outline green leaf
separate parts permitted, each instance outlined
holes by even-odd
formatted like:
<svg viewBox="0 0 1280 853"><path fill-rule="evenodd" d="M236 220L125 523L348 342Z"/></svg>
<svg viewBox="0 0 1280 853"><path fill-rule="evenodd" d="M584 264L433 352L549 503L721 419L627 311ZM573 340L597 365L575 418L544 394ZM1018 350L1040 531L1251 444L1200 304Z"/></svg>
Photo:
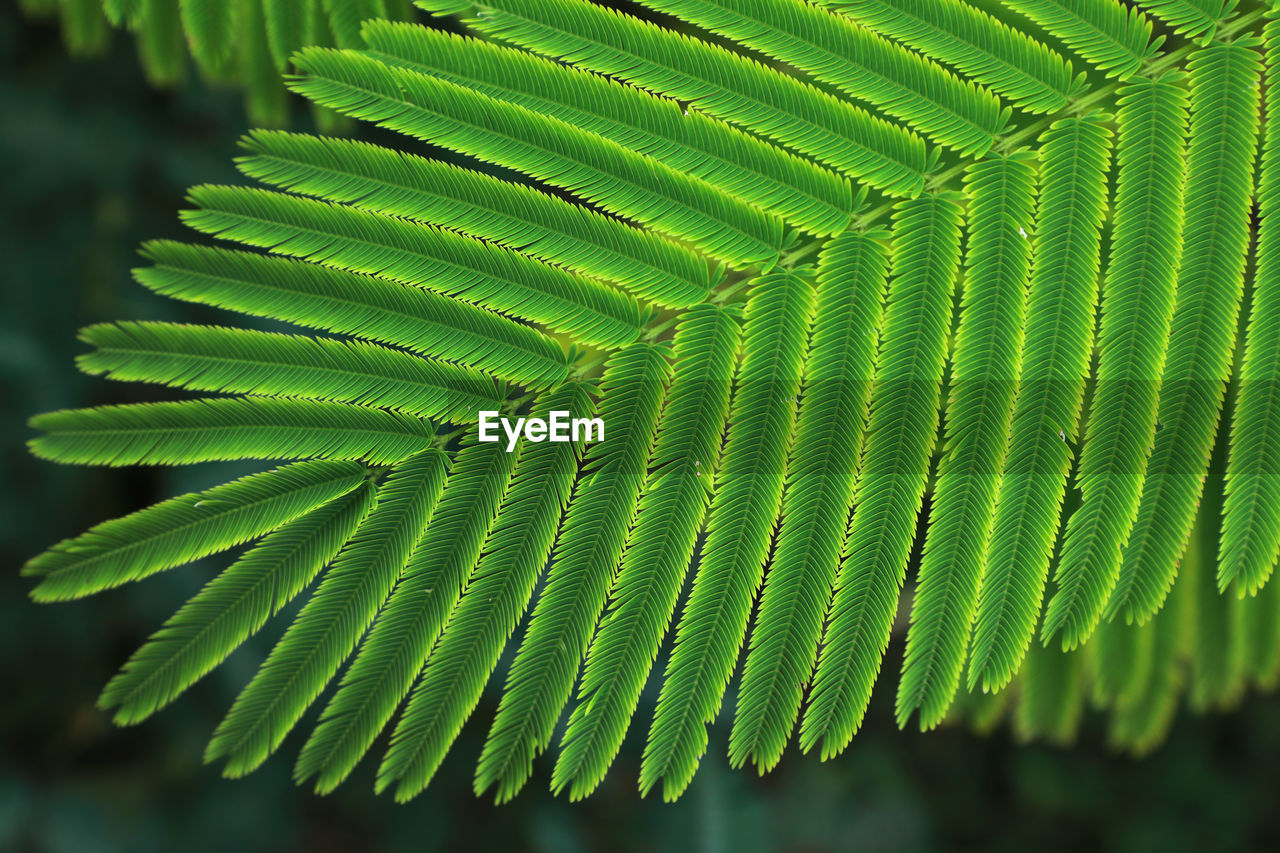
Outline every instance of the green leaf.
<svg viewBox="0 0 1280 853"><path fill-rule="evenodd" d="M178 85L185 77L185 42L180 17L179 0L140 0L142 5L137 17L138 52L145 75L150 83L158 87L169 87Z"/></svg>
<svg viewBox="0 0 1280 853"><path fill-rule="evenodd" d="M257 125L283 125L289 120L288 92L283 87L280 73L275 65L268 41L267 28L262 0L236 0L238 74L246 90L246 109L251 122Z"/></svg>
<svg viewBox="0 0 1280 853"><path fill-rule="evenodd" d="M227 759L223 772L228 776L240 776L255 769L274 751L339 669L390 594L414 546L425 529L444 482L448 459L442 451L431 449L396 466L377 491L377 503L324 576L318 588L219 725L205 751L205 762Z"/></svg>
<svg viewBox="0 0 1280 853"><path fill-rule="evenodd" d="M323 6L336 39L337 46L341 48L362 48L365 43L361 33L361 24L367 20L387 17L389 12L385 0L323 0Z"/></svg>
<svg viewBox="0 0 1280 853"><path fill-rule="evenodd" d="M532 257L614 282L638 296L672 307L684 307L704 300L713 280L707 262L688 248L524 186L440 161L355 141L258 130L242 142L253 154L238 161L242 171L257 179L291 191L386 214L446 227L520 251Z"/></svg>
<svg viewBox="0 0 1280 853"><path fill-rule="evenodd" d="M1005 157L991 157L970 167L967 180L969 238L959 324L955 339L949 401L946 408L946 445L941 459L913 604L897 704L898 725L905 725L913 711L919 710L922 731L940 724L956 691L967 652L991 530L997 486L1005 458L1025 334L1026 296L1031 259L1029 235L1036 189L1035 156L1022 152Z"/></svg>
<svg viewBox="0 0 1280 853"><path fill-rule="evenodd" d="M1014 715L1014 731L1021 742L1039 740L1060 745L1070 743L1078 730L1084 710L1084 653L1080 650L1066 652L1039 644L1031 644L1019 673L1018 700Z"/></svg>
<svg viewBox="0 0 1280 853"><path fill-rule="evenodd" d="M1167 356L1161 382L1157 431L1144 482L1137 520L1124 551L1119 581L1106 606L1108 619L1122 613L1127 621L1145 622L1159 609L1172 582L1203 491L1203 482L1218 425L1227 379L1231 373L1249 237L1255 152L1259 121L1259 56L1249 43L1216 44L1195 53L1190 60L1191 118L1183 252Z"/></svg>
<svg viewBox="0 0 1280 853"><path fill-rule="evenodd" d="M216 73L226 64L232 54L234 34L234 5L226 0L180 0L181 18L192 56L201 68Z"/></svg>
<svg viewBox="0 0 1280 853"><path fill-rule="evenodd" d="M1280 254L1280 138L1280 121L1274 120L1280 107L1280 19L1267 22L1266 112L1267 117L1260 184L1257 195L1259 211L1255 270L1252 283L1252 302L1231 425L1230 456L1226 473L1226 498L1220 538L1218 580L1222 589L1234 583L1242 594L1255 594L1267 583L1280 556L1280 441Z"/></svg>
<svg viewBox="0 0 1280 853"><path fill-rule="evenodd" d="M62 35L69 53L82 56L93 55L103 52L109 44L111 35L103 5L99 0L56 0L61 15Z"/></svg>
<svg viewBox="0 0 1280 853"><path fill-rule="evenodd" d="M167 296L407 348L423 354L480 368L499 377L537 387L559 384L568 374L567 358L561 346L543 334L501 316L422 289L291 260L162 241L147 244L144 251L157 265L134 271L139 283Z"/></svg>
<svg viewBox="0 0 1280 853"><path fill-rule="evenodd" d="M1201 39L1206 42L1213 37L1218 26L1230 17L1239 0L1138 0L1138 5L1169 24L1178 33L1192 39Z"/></svg>
<svg viewBox="0 0 1280 853"><path fill-rule="evenodd" d="M394 784L396 801L404 802L424 790L462 726L475 707L505 645L523 613L545 564L577 473L580 447L576 442L544 443L523 447L512 482L483 547L482 556L392 734L390 746L378 770L376 790L382 791ZM535 405L535 412L566 410L576 417L589 417L593 407L584 384L571 382Z"/></svg>
<svg viewBox="0 0 1280 853"><path fill-rule="evenodd" d="M118 725L137 724L165 706L218 665L312 582L326 563L338 553L374 504L374 487L367 482L345 496L339 497L280 527L207 584L165 623L129 660L105 688L97 704L104 711L115 709L114 720Z"/></svg>
<svg viewBox="0 0 1280 853"><path fill-rule="evenodd" d="M1122 88L1119 97L1118 180L1109 264L1102 290L1098 367L1076 479L1083 503L1069 519L1056 577L1059 590L1048 606L1045 621L1046 638L1061 629L1064 647L1075 647L1090 636L1119 577L1121 552L1136 518L1147 461L1155 438L1161 374L1166 357L1182 243L1182 211L1184 203L1187 97L1178 74L1151 80L1136 77Z"/></svg>
<svg viewBox="0 0 1280 853"><path fill-rule="evenodd" d="M607 608L589 648L575 708L569 719L551 781L554 792L569 789L571 799L582 799L599 785L618 751L673 614L710 498L713 478L719 462L740 335L738 322L730 311L709 303L690 309L682 318L675 336L673 377L650 462L650 470Z"/></svg>
<svg viewBox="0 0 1280 853"><path fill-rule="evenodd" d="M489 162L497 163L583 197L610 212L636 220L664 234L685 239L724 262L740 266L768 268L777 261L782 234L780 221L698 180L692 180L661 163L557 119L443 80L389 65L357 53L308 48L296 58L306 75L291 84L297 92L338 111Z"/></svg>
<svg viewBox="0 0 1280 853"><path fill-rule="evenodd" d="M1136 73L1142 64L1154 56L1164 41L1163 36L1151 40L1152 24L1142 13L1117 0L1002 0L1004 5L1028 17L1045 30L1055 35L1092 64L1109 75L1124 80Z"/></svg>
<svg viewBox="0 0 1280 853"><path fill-rule="evenodd" d="M269 333L242 329L160 323L101 324L82 330L80 338L99 349L76 359L79 367L86 372L124 381L149 381L200 391L308 398L390 408L421 417L464 423L475 421L478 410L496 409L505 397L505 388L477 371L427 359L373 344Z"/></svg>
<svg viewBox="0 0 1280 853"><path fill-rule="evenodd" d="M816 313L803 378L803 390L782 505L781 522L744 665L729 748L730 763L737 767L751 759L763 773L778 763L799 714L804 687L812 672L850 509L867 414L888 268L888 232L880 230L868 233L850 232L826 243L818 260Z"/></svg>
<svg viewBox="0 0 1280 853"><path fill-rule="evenodd" d="M109 406L53 412L32 418L31 426L47 433L28 443L34 455L58 462L118 466L143 464L172 465L239 459L295 459L313 457L364 460L374 464L395 463L430 446L435 434L434 425L413 416L384 410L323 401L247 397Z"/></svg>
<svg viewBox="0 0 1280 853"><path fill-rule="evenodd" d="M736 382L722 467L718 471L700 562L677 631L645 750L639 788L645 793L662 780L665 799L672 800L687 787L707 746L706 725L714 720L742 645L753 600L761 583L771 538L780 507L808 334L815 306L813 286L790 272L765 275L752 283L746 308L743 358Z"/></svg>
<svg viewBox="0 0 1280 853"><path fill-rule="evenodd" d="M513 251L459 235L454 232L321 201L250 188L202 186L190 191L190 198L199 208L183 212L183 222L205 233L344 270L377 276L432 290L455 299L546 325L552 330L571 334L588 343L612 348L637 339L642 319L638 303L610 288L531 259Z"/></svg>
<svg viewBox="0 0 1280 853"><path fill-rule="evenodd" d="M1068 99L1082 93L1085 88L1084 75L1074 76L1072 66L1053 50L995 17L960 0L820 0L819 4L838 10L854 20L952 67L1006 97L1025 111L1051 114L1066 105Z"/></svg>
<svg viewBox="0 0 1280 853"><path fill-rule="evenodd" d="M1191 620L1187 632L1189 650L1189 686L1187 702L1192 711L1203 712L1211 709L1226 710L1235 707L1242 697L1245 689L1246 664L1245 599L1239 596L1221 594L1213 567L1218 553L1217 524L1223 509L1222 472L1226 459L1227 435L1220 435L1216 439L1210 462L1208 486L1191 532L1187 552L1182 556L1180 572L1189 573L1188 583L1191 589Z"/></svg>
<svg viewBox="0 0 1280 853"><path fill-rule="evenodd" d="M315 776L317 793L328 793L347 777L389 721L417 677L471 574L518 457L496 445L469 440L456 454L430 524L410 556L394 592L379 615L298 758L293 777L300 783Z"/></svg>
<svg viewBox="0 0 1280 853"><path fill-rule="evenodd" d="M366 478L365 467L351 462L308 461L249 476L207 490L174 498L118 519L104 522L78 537L60 543L23 566L23 574L43 578L31 594L36 601L69 600L113 588L239 545L265 534L354 489Z"/></svg>
<svg viewBox="0 0 1280 853"><path fill-rule="evenodd" d="M364 29L371 56L471 88L558 118L651 157L777 215L815 234L826 236L844 229L853 214L854 196L848 183L837 175L695 111L681 110L678 104L632 87L522 51L409 24L372 22Z"/></svg>
<svg viewBox="0 0 1280 853"><path fill-rule="evenodd" d="M871 105L912 127L936 142L956 149L966 155L981 155L1004 129L1010 114L992 93L952 74L926 58L810 3L791 0L643 0L645 5L691 22L803 71L817 80Z"/></svg>
<svg viewBox="0 0 1280 853"><path fill-rule="evenodd" d="M545 749L569 696L602 610L635 515L670 371L665 347L642 343L617 352L608 362L600 381L599 419L608 427L607 439L588 446L580 476L554 550L548 577L510 670L500 704L480 758L474 785L477 795L494 785L498 802L510 800L529 779L534 755Z"/></svg>
<svg viewBox="0 0 1280 853"><path fill-rule="evenodd" d="M820 742L823 759L834 756L845 748L861 723L888 641L916 527L936 436L941 383L959 262L962 215L957 196L929 195L898 205L894 215L892 268L865 442L855 495L855 508L842 551L821 651L800 732L800 747L807 752Z"/></svg>
<svg viewBox="0 0 1280 853"><path fill-rule="evenodd" d="M1175 719L1184 680L1184 675L1179 644L1184 635L1185 620L1182 612L1182 596L1176 587L1163 609L1143 626L1122 626L1118 620L1102 625L1100 631L1112 628L1150 632L1149 673L1141 693L1135 693L1131 700L1112 711L1108 732L1108 740L1112 745L1125 748L1138 757L1147 754L1164 739Z"/></svg>
<svg viewBox="0 0 1280 853"><path fill-rule="evenodd" d="M591 3L539 0L520 2L499 0L476 4L466 0L419 0L418 5L436 14L463 14L468 24L483 33L589 70L630 82L657 95L688 102L691 107L763 135L895 195L915 195L923 187L923 173L929 162L922 139L913 133L877 119L866 112L787 75L780 75L736 53Z"/></svg>
<svg viewBox="0 0 1280 853"><path fill-rule="evenodd" d="M266 24L268 43L273 59L278 70L285 71L289 68L291 55L296 51L306 46L305 29L307 0L262 0Z"/></svg>
<svg viewBox="0 0 1280 853"><path fill-rule="evenodd" d="M1106 172L1110 159L1111 134L1102 115L1091 115L1057 121L1041 140L1040 191L1022 365L1007 454L999 487L970 654L968 682L971 689L980 683L988 691L1004 688L1018 667L1034 633L1073 453L1068 442L1076 437L1093 343L1100 253L1100 232L1105 210Z"/></svg>

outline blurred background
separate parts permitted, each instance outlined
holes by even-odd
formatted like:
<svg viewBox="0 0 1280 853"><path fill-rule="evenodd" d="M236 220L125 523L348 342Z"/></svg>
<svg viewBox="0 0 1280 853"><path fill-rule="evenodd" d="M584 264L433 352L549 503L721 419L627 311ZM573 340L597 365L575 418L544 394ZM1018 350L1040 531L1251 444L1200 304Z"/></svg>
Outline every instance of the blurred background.
<svg viewBox="0 0 1280 853"><path fill-rule="evenodd" d="M93 703L112 672L227 558L179 570L87 601L53 606L31 604L18 570L25 558L100 521L243 472L232 466L194 470L64 468L32 460L23 448L29 415L56 408L155 399L172 393L86 378L74 369L78 327L115 319L219 320L217 313L151 296L128 274L143 239L185 236L177 220L187 186L235 180L235 142L246 126L240 94L210 90L196 81L176 92L157 92L142 79L131 39L117 32L109 55L95 60L69 60L55 25L26 21L8 1L0 6L0 218L4 298L0 318L0 555L0 851L397 850L823 851L1032 850L1280 850L1280 697L1250 697L1229 716L1179 718L1167 745L1141 761L1107 752L1099 719L1089 719L1073 749L1018 745L1003 726L985 738L956 727L924 735L892 725L892 678L882 680L865 728L842 757L825 764L792 751L768 778L728 770L721 727L689 792L673 806L634 791L640 745L633 734L609 778L588 802L572 804L545 791L551 765L542 760L528 789L511 806L495 807L471 794L471 775L484 730L469 726L428 791L406 806L373 795L370 762L334 795L323 799L294 787L288 775L300 739L291 736L281 754L248 779L226 780L200 760L204 742L291 614L285 615L169 709L135 729L116 729ZM492 717L493 697L488 695L475 717ZM294 127L309 128L307 109L298 108ZM896 667L901 650L891 649L886 667Z"/></svg>

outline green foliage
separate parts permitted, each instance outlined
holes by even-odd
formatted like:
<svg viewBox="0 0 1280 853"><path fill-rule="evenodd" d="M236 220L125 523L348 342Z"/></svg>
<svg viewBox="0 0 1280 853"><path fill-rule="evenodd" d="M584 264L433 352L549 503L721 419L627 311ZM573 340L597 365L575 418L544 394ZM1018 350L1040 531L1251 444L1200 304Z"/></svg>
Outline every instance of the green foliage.
<svg viewBox="0 0 1280 853"><path fill-rule="evenodd" d="M188 57L201 77L214 85L244 88L247 114L255 124L278 125L288 123L290 111L283 78L292 68L291 53L307 45L334 45L344 48L362 48L361 23L370 18L412 19L416 16L408 0L52 0L48 4L24 0L23 7L31 15L58 15L66 48L75 56L95 56L107 52L113 38L112 28L128 30L136 41L139 60L149 81L161 87L176 87L187 77ZM322 125L334 129L342 129L328 114L316 114Z"/></svg>
<svg viewBox="0 0 1280 853"><path fill-rule="evenodd" d="M969 240L960 318L952 359L951 396L946 412L947 447L939 464L938 481L920 568L898 698L898 716L901 724L918 708L923 729L939 724L957 689L975 613L1001 468L1006 454L1014 396L1021 365L1031 251L1025 224L1032 222L1036 177L1034 157L1024 151L1007 157L992 157L971 166L966 185L969 203Z"/></svg>
<svg viewBox="0 0 1280 853"><path fill-rule="evenodd" d="M1023 110L1038 113L1056 112L1084 88L1084 75L1074 76L1071 63L1038 41L960 0L824 0L821 4L840 11L856 21L944 63L1006 97Z"/></svg>
<svg viewBox="0 0 1280 853"><path fill-rule="evenodd" d="M1107 74L1123 80L1136 73L1141 65L1155 55L1163 41L1162 36L1152 40L1152 24L1142 13L1118 0L1001 0L1005 5L1026 16L1063 41L1092 64Z"/></svg>
<svg viewBox="0 0 1280 853"><path fill-rule="evenodd" d="M1078 645L1092 630L1119 575L1120 550L1135 519L1145 465L1154 440L1161 371L1164 365L1173 306L1176 274L1180 261L1187 98L1174 78L1136 79L1124 85L1119 94L1118 180L1109 266L1102 290L1096 385L1076 477L1083 504L1069 519L1057 576L1061 588L1046 617L1046 631L1059 624L1064 625L1064 645Z"/></svg>
<svg viewBox="0 0 1280 853"><path fill-rule="evenodd" d="M583 797L599 784L620 747L641 690L668 627L710 499L711 484L719 463L725 421L729 412L729 390L740 337L738 322L728 312L710 304L691 309L679 326L674 343L674 374L650 462L650 470L618 574L610 593L610 604L591 643L578 692L579 701L570 716L552 779L556 791L569 787L572 798Z"/></svg>
<svg viewBox="0 0 1280 853"><path fill-rule="evenodd" d="M149 242L137 280L155 293L248 316L241 326L123 322L86 328L82 370L195 397L37 415L32 451L53 461L114 466L260 459L292 462L102 524L29 562L37 601L77 599L248 544L126 663L99 700L122 724L141 721L177 698L296 598L300 611L218 728L205 756L236 776L261 765L330 685L335 686L299 754L294 779L331 792L390 730L375 786L406 800L423 791L488 689L496 709L474 778L475 792L515 797L564 720L550 785L577 800L601 785L637 713L649 716L639 787L676 798L693 778L738 667L727 758L768 772L778 764L799 720L799 747L834 757L858 731L895 633L905 634L896 718L928 729L955 718L988 732L1006 715L1019 737L1068 741L1091 706L1109 714L1108 741L1137 754L1160 743L1180 706L1218 710L1280 680L1280 584L1269 582L1280 548L1277 399L1275 107L1280 30L1268 23L1261 57L1253 5L1214 0L1121 0L1006 0L1009 14L955 0L650 0L628 15L587 0L423 0L449 31L413 24L402 0L107 0L57 3L73 48L98 47L114 25L133 29L153 79L178 80L188 53L211 81L244 83L256 118L280 117L282 71L325 121L366 121L408 138L375 144L276 131L251 132L238 166L256 186L197 186L182 221L226 246ZM604 423L603 441L483 440L481 417L540 418L555 410ZM1255 199L1259 248L1246 325L1239 322ZM1268 111L1260 188L1252 187L1265 59ZM1238 324L1245 326L1241 367L1233 372Z"/></svg>
<svg viewBox="0 0 1280 853"><path fill-rule="evenodd" d="M875 107L913 127L936 142L969 154L980 154L988 148L1005 125L1008 114L990 92L948 73L935 63L855 25L842 16L829 14L808 3L799 4L785 0L645 0L647 5L696 24L806 72L815 79Z"/></svg>
<svg viewBox="0 0 1280 853"><path fill-rule="evenodd" d="M1239 0L1140 0L1139 5L1149 11L1155 16L1167 22L1178 32L1192 38L1212 39L1216 28L1232 13Z"/></svg>
<svg viewBox="0 0 1280 853"><path fill-rule="evenodd" d="M393 409L426 418L466 423L478 409L496 408L505 396L504 386L476 370L418 357L391 348L355 341L347 342L229 328L158 323L119 323L89 327L82 332L82 339L98 348L78 359L78 366L86 372L126 381L150 381L199 391L262 395L283 395Z"/></svg>
<svg viewBox="0 0 1280 853"><path fill-rule="evenodd" d="M318 588L216 730L206 750L206 762L227 758L225 773L238 776L255 768L277 747L349 655L393 589L412 550L426 526L443 486L447 460L441 451L433 449L411 457L395 467L377 491L375 506L329 567Z"/></svg>
<svg viewBox="0 0 1280 853"><path fill-rule="evenodd" d="M552 567L508 676L506 688L476 773L476 793L496 784L500 802L515 795L531 775L533 755L548 746L555 724L572 690L574 680L602 610L636 511L670 371L665 347L642 343L621 351L609 360L599 384L602 401L598 415L609 428L609 439L587 449L578 483L551 558Z"/></svg>
<svg viewBox="0 0 1280 853"><path fill-rule="evenodd" d="M854 498L855 508L842 550L829 617L800 734L801 747L807 751L821 741L824 759L840 753L859 728L885 652L926 483L935 435L953 289L958 264L962 211L955 196L926 196L899 205L895 211L891 271L862 461Z"/></svg>
<svg viewBox="0 0 1280 853"><path fill-rule="evenodd" d="M367 482L345 496L317 508L277 529L206 585L130 658L120 673L109 682L97 704L104 710L116 709L114 717L118 724L138 723L167 704L218 664L302 592L345 544L373 506L375 489Z"/></svg>
<svg viewBox="0 0 1280 853"><path fill-rule="evenodd" d="M1072 457L1069 441L1076 438L1093 340L1101 230L1105 209L1105 176L1110 158L1111 134L1102 115L1092 114L1055 123L1040 140L1040 187L1036 228L1036 252L1029 286L1025 337L1019 385L986 557L988 571L982 583L975 624L969 671L970 688L979 683L987 690L1003 688L1013 676L1031 640L1039 612ZM1053 634L1046 615L1046 637Z"/></svg>
<svg viewBox="0 0 1280 853"><path fill-rule="evenodd" d="M372 56L473 88L626 144L630 148L760 206L771 209L815 234L828 235L841 231L849 222L853 197L848 183L830 172L701 114L688 115L670 101L525 52L410 25L373 22L364 30Z"/></svg>
<svg viewBox="0 0 1280 853"><path fill-rule="evenodd" d="M759 524L761 518L775 519L780 508L786 456L791 442L805 350L805 340L815 305L812 286L791 274L773 274L753 281L745 311L742 361L736 379L722 466L718 469L698 571L678 627L646 747L640 785L643 792L662 780L666 799L674 799L689 784L707 742L705 725L714 720L743 642L752 601L762 581L773 525Z"/></svg>
<svg viewBox="0 0 1280 853"><path fill-rule="evenodd" d="M1233 359L1249 235L1254 164L1258 124L1260 58L1249 43L1215 44L1196 52L1190 61L1191 113L1183 255L1158 410L1159 425L1143 485L1138 515L1121 563L1120 580L1108 604L1108 616L1123 612L1127 621L1145 622L1159 607L1173 579L1198 507Z"/></svg>
<svg viewBox="0 0 1280 853"><path fill-rule="evenodd" d="M1280 285L1277 250L1280 237L1276 215L1280 185L1280 125L1268 121L1264 143L1261 179L1257 201L1260 219L1257 231L1256 268L1236 406L1231 426L1231 456L1226 475L1226 495L1218 574L1220 586L1236 582L1243 593L1254 594L1268 581L1280 552L1280 480L1274 467L1280 451L1280 361ZM1267 23L1267 116L1274 116L1280 107L1280 20Z"/></svg>
<svg viewBox="0 0 1280 853"><path fill-rule="evenodd" d="M773 768L780 758L800 710L802 687L813 667L855 485L868 404L888 266L886 231L867 233L851 232L826 244L819 259L817 309L804 376L803 395L790 460L775 553L761 599L744 668L730 746L730 761L737 766L752 759L762 771Z"/></svg>

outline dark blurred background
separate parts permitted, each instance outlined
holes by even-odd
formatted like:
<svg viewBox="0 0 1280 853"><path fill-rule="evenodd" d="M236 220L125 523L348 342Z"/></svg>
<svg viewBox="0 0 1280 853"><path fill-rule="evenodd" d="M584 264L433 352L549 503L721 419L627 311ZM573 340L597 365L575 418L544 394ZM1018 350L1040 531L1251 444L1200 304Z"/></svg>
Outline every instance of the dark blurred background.
<svg viewBox="0 0 1280 853"><path fill-rule="evenodd" d="M728 770L721 727L690 791L674 806L634 792L639 746L633 734L609 778L588 802L572 804L546 793L549 763L542 760L528 789L513 804L498 808L471 795L471 774L484 730L469 726L429 790L406 806L372 794L370 766L328 799L294 787L289 776L298 736L251 778L229 781L200 762L204 742L275 637L270 628L170 708L135 729L116 729L93 703L115 668L224 560L190 567L83 602L43 607L30 602L18 570L23 560L64 537L167 496L218 483L239 470L83 469L36 462L25 453L26 417L53 408L150 399L166 392L86 378L73 367L78 327L114 319L219 320L216 314L148 294L128 276L142 239L185 236L176 216L188 185L235 180L231 159L245 124L239 96L193 83L178 93L155 92L142 79L130 39L118 33L108 57L87 61L69 60L52 24L24 21L10 1L0 5L0 185L3 195L0 243L4 296L0 320L0 456L4 486L0 493L0 692L0 851L345 850L726 850L1213 850L1280 849L1280 698L1252 697L1233 715L1179 719L1167 745L1142 761L1107 752L1098 720L1088 720L1079 744L1070 750L1016 744L1004 727L985 739L954 727L927 735L896 730L891 719L893 677L883 679L864 730L840 759L825 763L790 752L779 770L765 778ZM901 652L892 648L885 668L896 667ZM491 694L475 717L492 715ZM300 107L296 127L307 128L307 111Z"/></svg>

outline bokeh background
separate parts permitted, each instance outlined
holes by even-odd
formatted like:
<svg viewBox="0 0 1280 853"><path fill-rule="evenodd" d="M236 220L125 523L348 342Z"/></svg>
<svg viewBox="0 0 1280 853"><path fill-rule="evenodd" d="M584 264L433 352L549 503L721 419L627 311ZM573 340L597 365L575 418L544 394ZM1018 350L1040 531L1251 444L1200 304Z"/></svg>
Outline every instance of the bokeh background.
<svg viewBox="0 0 1280 853"><path fill-rule="evenodd" d="M100 688L129 654L226 559L194 565L84 602L42 607L29 602L18 568L28 556L99 521L244 472L230 465L177 470L65 468L35 461L24 450L28 416L55 408L150 399L172 394L84 377L73 368L79 326L115 319L219 320L214 312L157 298L133 283L128 273L143 239L185 236L177 218L187 186L236 180L231 159L245 124L239 95L191 83L179 92L156 92L143 81L129 38L117 33L109 56L89 61L69 60L54 25L26 21L9 0L0 4L0 257L4 296L0 318L0 715L0 851L401 850L667 851L1216 850L1280 849L1280 698L1249 696L1235 713L1208 718L1180 717L1166 746L1141 761L1107 751L1099 720L1088 718L1078 744L1070 749L1018 744L1004 727L984 738L955 727L925 735L895 729L891 711L893 678L882 679L864 730L842 757L828 764L790 752L779 770L765 778L727 769L724 728L714 729L711 750L687 795L674 806L636 795L634 783L641 744L632 735L609 778L588 802L573 804L545 792L550 764L541 761L530 787L513 804L499 808L470 794L471 774L484 731L470 725L428 791L406 806L373 796L371 766L326 799L295 788L288 777L298 738L251 778L227 781L200 760L205 740L280 631L268 629L174 705L140 727L118 730L93 705ZM475 717L491 717L493 697L488 695ZM299 106L295 128L309 127L307 110ZM900 649L891 649L886 667L900 661Z"/></svg>

